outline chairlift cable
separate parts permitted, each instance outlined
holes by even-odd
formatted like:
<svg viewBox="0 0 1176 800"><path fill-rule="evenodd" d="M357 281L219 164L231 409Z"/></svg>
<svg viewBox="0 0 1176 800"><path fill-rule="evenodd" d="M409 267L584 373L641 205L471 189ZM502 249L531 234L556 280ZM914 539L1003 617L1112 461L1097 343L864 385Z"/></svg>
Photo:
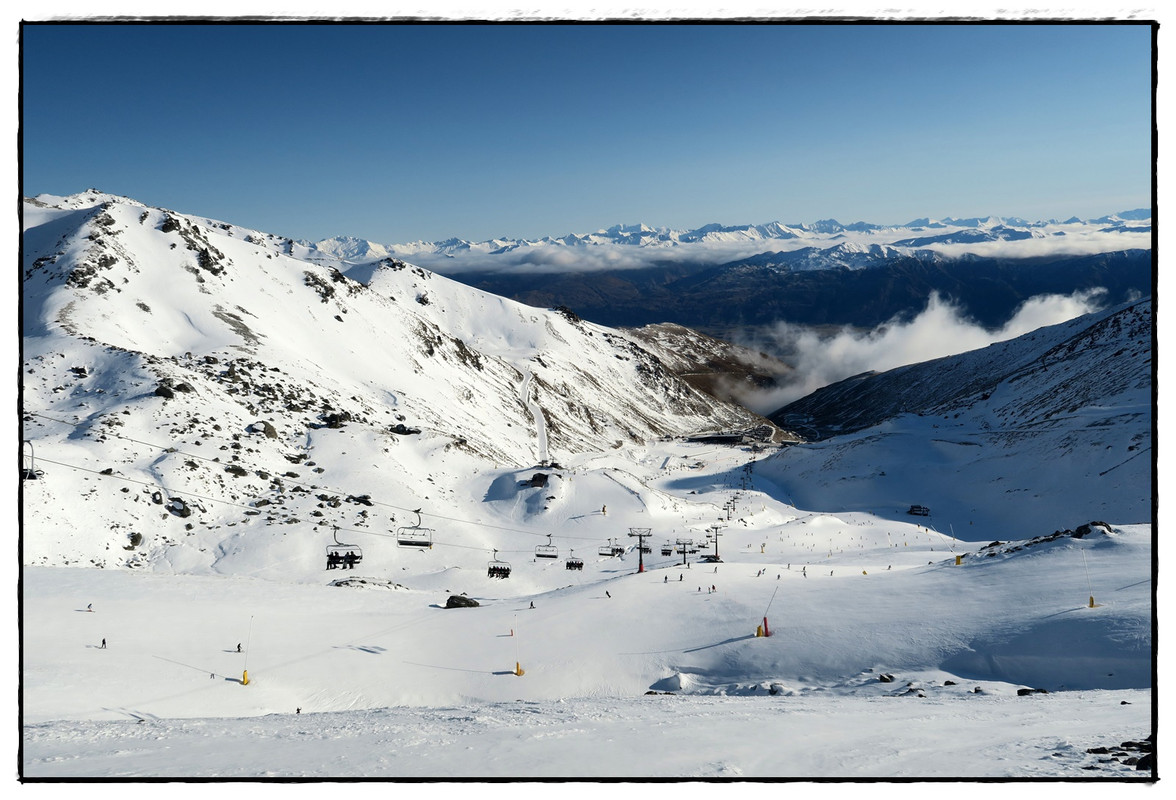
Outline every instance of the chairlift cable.
<svg viewBox="0 0 1176 800"><path fill-rule="evenodd" d="M40 461L95 475L100 478L110 478L150 488L158 488L159 484L139 480L111 473L104 473L90 468L73 465L68 463L40 457ZM255 507L203 495L188 491L169 492L170 497L195 499L250 511L257 511ZM395 538L395 534L359 528L336 525L337 530L348 533L355 533L387 538ZM434 540L433 545L453 548L485 551L485 546L463 545ZM499 552L514 554L530 553L530 550L500 550ZM315 529L324 523L310 523Z"/></svg>
<svg viewBox="0 0 1176 800"><path fill-rule="evenodd" d="M194 458L211 463L219 465L223 463L216 459L186 451L180 450L172 446L164 446L154 443L123 436L113 432L103 431L102 435L108 437L136 443L172 454ZM442 520L489 529L540 537L549 535L544 533L474 521L427 512L424 516L430 516ZM298 486L310 491L325 491L343 494L349 493L327 486L321 486L290 479L285 476L278 476L283 478L283 482L293 486ZM59 419L36 412L23 412L28 415L42 418L57 423L80 428L82 423ZM406 512L415 512L419 509L412 509L369 498L371 504ZM587 541L594 540L594 537L565 536L561 538L576 539ZM50 463L59 463L42 458L38 459ZM212 498L202 498L215 502ZM156 485L143 483L143 485ZM254 470L259 469L254 466Z"/></svg>

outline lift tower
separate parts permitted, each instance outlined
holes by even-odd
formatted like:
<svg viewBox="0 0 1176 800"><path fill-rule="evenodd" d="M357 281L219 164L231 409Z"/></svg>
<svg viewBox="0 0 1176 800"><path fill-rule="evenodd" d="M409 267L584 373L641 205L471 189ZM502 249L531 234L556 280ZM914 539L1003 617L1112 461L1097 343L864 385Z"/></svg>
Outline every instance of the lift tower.
<svg viewBox="0 0 1176 800"><path fill-rule="evenodd" d="M645 550L644 539L651 535L651 528L630 528L629 537L638 537L639 565L638 573L644 573L643 556Z"/></svg>

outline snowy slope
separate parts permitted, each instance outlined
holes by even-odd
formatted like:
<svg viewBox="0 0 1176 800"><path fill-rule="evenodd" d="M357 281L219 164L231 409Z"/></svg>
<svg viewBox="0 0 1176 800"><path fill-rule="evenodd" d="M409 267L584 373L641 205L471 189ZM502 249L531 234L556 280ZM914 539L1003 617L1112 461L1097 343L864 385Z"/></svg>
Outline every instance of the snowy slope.
<svg viewBox="0 0 1176 800"><path fill-rule="evenodd" d="M1102 481L1097 516L1086 516L1091 486L1058 469L1063 439L1037 436L963 471L948 454L986 436L994 406L962 407L949 437L937 417L898 417L873 428L787 448L689 440L690 434L750 427L760 419L695 392L626 334L477 292L395 259L349 268L288 240L94 193L26 206L22 388L26 466L43 474L21 484L23 777L430 777L644 777L734 779L785 777L1002 777L1151 778L1123 756L1087 752L1152 734L1154 558L1150 520L1132 511L1142 491L1135 479ZM1090 394L1084 408L1112 404L1099 419L1140 414L1138 386ZM1008 474L1040 497L1035 515L993 501ZM1026 410L1041 379L1030 373L991 395ZM327 547L341 541L363 554L355 569L325 569ZM1083 349L1105 359L1107 338L1077 336L1063 363L1078 364ZM400 546L398 532L422 522L432 547ZM930 518L901 513L917 501L934 506ZM454 594L477 600L477 608L445 608Z"/></svg>
<svg viewBox="0 0 1176 800"><path fill-rule="evenodd" d="M495 465L520 468L586 451L607 451L659 437L764 424L761 418L692 390L625 334L484 294L399 261L380 262L358 283L333 265L300 261L298 250L269 236L101 195L85 196L26 208L23 398L28 455L59 464L51 491L76 494L88 500L81 508L62 508L30 487L29 502L44 505L29 522L28 563L119 563L163 560L182 571L192 564L214 565L245 529L260 536L293 535L319 541L332 526L368 524L367 507L351 498L373 496L401 509L439 513L466 476ZM170 523L144 535L144 548L124 554L128 539L154 517ZM191 516L167 515L164 505L185 496ZM382 514L380 524L390 528L394 514Z"/></svg>
<svg viewBox="0 0 1176 800"><path fill-rule="evenodd" d="M1150 538L1146 525L987 549L950 541L909 526L882 524L862 514L799 514L722 537L723 564L681 566L656 554L638 574L633 559L587 559L585 573L562 580L563 587L513 598L493 589L478 595L479 609L444 609L446 591L477 585L451 571L444 590L411 567L393 588L298 585L264 577L171 576L120 570L26 568L24 678L26 776L701 777L1148 777L1123 761L1089 755L1088 749L1142 739L1151 733ZM772 636L754 636L766 613Z"/></svg>
<svg viewBox="0 0 1176 800"><path fill-rule="evenodd" d="M1005 531L994 538L1038 532L1050 525L1076 525L1095 518L1150 523L1153 509L1153 406L1152 313L1150 298L1035 331L971 352L875 374L868 373L827 386L771 415L778 422L819 440L777 455L765 469L797 503L822 507L872 509L887 516L903 515L912 503L930 506L940 530L951 524L960 533L975 526Z"/></svg>

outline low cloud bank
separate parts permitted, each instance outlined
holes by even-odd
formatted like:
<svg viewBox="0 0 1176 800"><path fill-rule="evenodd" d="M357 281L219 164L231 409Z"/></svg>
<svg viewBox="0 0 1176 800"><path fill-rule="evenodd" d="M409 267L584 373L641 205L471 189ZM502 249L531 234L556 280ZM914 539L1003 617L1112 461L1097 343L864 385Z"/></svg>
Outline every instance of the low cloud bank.
<svg viewBox="0 0 1176 800"><path fill-rule="evenodd" d="M1094 289L1066 295L1040 295L1025 301L1003 327L991 331L965 317L958 307L934 293L929 298L927 307L912 320L888 322L868 332L845 328L833 333L819 332L806 326L781 322L761 333L757 341L744 343L751 347L771 352L794 367L794 371L782 379L785 385L767 392L750 393L740 398L744 405L760 414L767 414L826 385L868 371L881 371L982 348L996 342L1008 340L1045 326L1057 324L1100 309L1105 289Z"/></svg>
<svg viewBox="0 0 1176 800"><path fill-rule="evenodd" d="M702 243L685 246L654 246L640 247L632 245L606 244L570 247L557 246L535 247L521 247L502 253L489 253L474 251L460 252L451 256L434 253L419 253L402 256L409 261L444 275L461 275L488 273L507 275L588 273L612 270L638 270L653 267L660 263L692 262L718 264L739 260L773 249L784 249L782 242L761 240L753 242Z"/></svg>
<svg viewBox="0 0 1176 800"><path fill-rule="evenodd" d="M639 270L668 262L679 263L688 262L718 265L772 252L785 252L810 247L828 249L844 243L855 243L863 246L886 244L911 230L887 234L849 232L832 237L817 236L788 239L748 239L640 246L608 243L574 246L553 245L521 246L501 252L488 252L481 248L451 254L401 251L397 257L446 275L489 273L507 275L588 273L610 270ZM1151 233L1110 232L1083 226L1059 226L1066 228L1064 236L1051 235L1021 240L926 245L922 250L934 251L952 259L969 255L990 258L1023 258L1047 256L1078 256L1150 247Z"/></svg>

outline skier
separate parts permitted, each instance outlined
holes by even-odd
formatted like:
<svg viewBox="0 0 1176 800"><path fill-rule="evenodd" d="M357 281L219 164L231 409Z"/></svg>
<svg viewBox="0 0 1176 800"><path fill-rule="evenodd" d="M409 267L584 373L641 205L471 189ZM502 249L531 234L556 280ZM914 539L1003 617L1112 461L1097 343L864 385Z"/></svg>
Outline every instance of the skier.
<svg viewBox="0 0 1176 800"><path fill-rule="evenodd" d="M100 649L105 649L107 648L107 644L105 638L103 638L101 642Z"/></svg>
<svg viewBox="0 0 1176 800"><path fill-rule="evenodd" d="M606 596L609 598L611 598L611 594L606 589Z"/></svg>
<svg viewBox="0 0 1176 800"><path fill-rule="evenodd" d="M534 609L535 608L534 603L532 600L530 603L530 609Z"/></svg>
<svg viewBox="0 0 1176 800"><path fill-rule="evenodd" d="M93 612L92 604L88 604L86 610L89 612Z"/></svg>
<svg viewBox="0 0 1176 800"><path fill-rule="evenodd" d="M668 583L668 576L663 576L663 583Z"/></svg>
<svg viewBox="0 0 1176 800"><path fill-rule="evenodd" d="M683 580L683 576L680 572L680 583Z"/></svg>
<svg viewBox="0 0 1176 800"><path fill-rule="evenodd" d="M242 647L241 643L238 643L237 648L237 652L240 653L242 652Z"/></svg>

